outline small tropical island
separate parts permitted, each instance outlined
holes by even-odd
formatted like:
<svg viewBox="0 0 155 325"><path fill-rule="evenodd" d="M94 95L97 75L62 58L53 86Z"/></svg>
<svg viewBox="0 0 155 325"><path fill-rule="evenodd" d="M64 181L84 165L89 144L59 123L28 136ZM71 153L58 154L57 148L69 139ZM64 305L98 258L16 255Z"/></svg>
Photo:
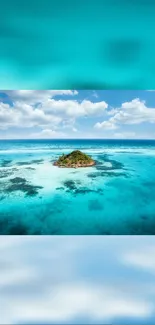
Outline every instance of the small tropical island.
<svg viewBox="0 0 155 325"><path fill-rule="evenodd" d="M72 168L89 167L95 165L95 161L89 156L82 152L78 150L75 150L69 154L65 155L64 153L61 157L60 155L59 159L55 162L54 161L54 165L60 167L68 168Z"/></svg>

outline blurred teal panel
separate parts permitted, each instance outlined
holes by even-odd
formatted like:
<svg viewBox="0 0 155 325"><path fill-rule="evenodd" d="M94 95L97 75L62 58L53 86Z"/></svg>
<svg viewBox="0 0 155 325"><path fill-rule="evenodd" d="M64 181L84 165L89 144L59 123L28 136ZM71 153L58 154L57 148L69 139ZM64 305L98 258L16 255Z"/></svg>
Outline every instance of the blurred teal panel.
<svg viewBox="0 0 155 325"><path fill-rule="evenodd" d="M0 88L15 89L57 89L87 89L151 89L155 88L155 0L95 0L59 0L55 1L49 0L29 0L25 1L17 0L7 0L0 3Z"/></svg>

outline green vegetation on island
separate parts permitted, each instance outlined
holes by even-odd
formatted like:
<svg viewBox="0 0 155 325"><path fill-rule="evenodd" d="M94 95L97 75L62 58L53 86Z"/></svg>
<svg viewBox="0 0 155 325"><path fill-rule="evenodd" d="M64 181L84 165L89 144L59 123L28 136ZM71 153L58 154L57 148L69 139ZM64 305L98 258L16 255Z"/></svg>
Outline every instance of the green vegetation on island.
<svg viewBox="0 0 155 325"><path fill-rule="evenodd" d="M82 152L78 150L75 150L69 154L60 156L58 160L55 162L54 163L55 166L71 168L87 167L95 165L95 161L89 156Z"/></svg>

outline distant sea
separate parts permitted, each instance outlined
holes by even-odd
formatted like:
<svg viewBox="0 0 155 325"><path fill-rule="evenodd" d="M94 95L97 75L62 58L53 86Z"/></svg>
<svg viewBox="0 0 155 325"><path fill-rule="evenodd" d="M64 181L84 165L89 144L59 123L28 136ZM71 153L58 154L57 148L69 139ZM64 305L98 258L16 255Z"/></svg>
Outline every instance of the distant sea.
<svg viewBox="0 0 155 325"><path fill-rule="evenodd" d="M69 235L73 234L98 235L130 235L155 234L155 140L101 140L0 140L0 234L21 235L35 234L46 235ZM96 165L92 167L75 169L61 168L53 166L53 162L62 154L68 153L76 149L78 149L90 155L96 161Z"/></svg>

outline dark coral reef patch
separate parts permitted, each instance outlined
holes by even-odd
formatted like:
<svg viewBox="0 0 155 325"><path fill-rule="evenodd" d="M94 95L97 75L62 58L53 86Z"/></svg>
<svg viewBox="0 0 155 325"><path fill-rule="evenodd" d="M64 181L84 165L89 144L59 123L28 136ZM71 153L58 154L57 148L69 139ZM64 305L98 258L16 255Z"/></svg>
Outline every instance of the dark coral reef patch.
<svg viewBox="0 0 155 325"><path fill-rule="evenodd" d="M12 161L13 160L4 160L6 159L2 160L1 165L0 163L0 167L6 167L10 166L10 165Z"/></svg>
<svg viewBox="0 0 155 325"><path fill-rule="evenodd" d="M43 163L43 159L35 159L37 160L27 161L21 161L16 163L16 165L21 166L35 164L39 164Z"/></svg>
<svg viewBox="0 0 155 325"><path fill-rule="evenodd" d="M12 179L10 179L10 183L12 183L6 188L6 192L10 193L16 191L21 191L27 195L28 196L33 196L38 194L38 190L43 188L42 186L38 186L28 183L26 179L20 177L16 177Z"/></svg>
<svg viewBox="0 0 155 325"><path fill-rule="evenodd" d="M103 171L111 170L115 170L122 169L120 170L124 169L124 165L120 162L109 158L106 154L101 157L102 156L98 156L98 161L96 163L96 169L99 170L105 170ZM107 163L111 164L109 165L111 166L107 166L102 163L102 162Z"/></svg>
<svg viewBox="0 0 155 325"><path fill-rule="evenodd" d="M79 186L81 185L81 181L77 180L78 181L69 180L65 180L67 181L64 181L63 185L66 190L66 192L68 192L75 195L79 194L83 194L94 193L103 194L103 193L102 189L95 189L91 188L93 189L83 186Z"/></svg>

